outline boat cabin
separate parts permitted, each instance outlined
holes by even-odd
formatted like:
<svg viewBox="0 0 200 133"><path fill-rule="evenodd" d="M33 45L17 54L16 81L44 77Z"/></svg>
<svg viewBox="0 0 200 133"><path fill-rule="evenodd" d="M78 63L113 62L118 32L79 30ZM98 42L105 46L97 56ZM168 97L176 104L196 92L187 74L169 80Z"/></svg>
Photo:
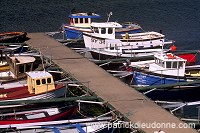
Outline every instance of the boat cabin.
<svg viewBox="0 0 200 133"><path fill-rule="evenodd" d="M96 36L98 36L102 38L115 39L115 34L116 28L122 28L122 25L118 23L114 22L106 22L102 23L98 22L100 23L96 22L94 23L93 21L91 24L91 28L93 32Z"/></svg>
<svg viewBox="0 0 200 133"><path fill-rule="evenodd" d="M151 64L150 63L149 70L149 71L160 74L175 76L184 76L185 74L185 72L186 60L177 56L173 55L175 54L168 53L166 54L162 53L158 55L154 55L154 58L155 62Z"/></svg>
<svg viewBox="0 0 200 133"><path fill-rule="evenodd" d="M53 78L51 74L45 71L31 71L33 72L29 72L25 73L27 74L27 80L28 90L30 94L38 94L50 91L55 89L55 86Z"/></svg>
<svg viewBox="0 0 200 133"><path fill-rule="evenodd" d="M100 18L101 16L97 14L89 12L87 13L79 13L71 14L68 16L70 25L72 26L79 27L90 27L91 22L92 24L92 19L96 18Z"/></svg>
<svg viewBox="0 0 200 133"><path fill-rule="evenodd" d="M32 71L33 69L33 63L35 62L35 58L34 57L26 56L8 56L7 59L7 61L9 65L10 69L10 73L13 78L18 78L16 79L26 76L26 72Z"/></svg>

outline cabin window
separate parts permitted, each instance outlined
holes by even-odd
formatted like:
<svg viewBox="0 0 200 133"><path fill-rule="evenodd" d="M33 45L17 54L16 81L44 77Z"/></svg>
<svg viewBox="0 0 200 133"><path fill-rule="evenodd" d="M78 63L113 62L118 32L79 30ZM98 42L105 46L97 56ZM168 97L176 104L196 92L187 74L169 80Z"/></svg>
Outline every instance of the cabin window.
<svg viewBox="0 0 200 133"><path fill-rule="evenodd" d="M171 68L171 62L166 62L166 68Z"/></svg>
<svg viewBox="0 0 200 133"><path fill-rule="evenodd" d="M101 34L105 34L106 33L106 29L105 28L101 28Z"/></svg>
<svg viewBox="0 0 200 133"><path fill-rule="evenodd" d="M108 28L108 34L112 34L113 30L112 28Z"/></svg>
<svg viewBox="0 0 200 133"><path fill-rule="evenodd" d="M88 18L85 18L85 23L88 23Z"/></svg>
<svg viewBox="0 0 200 133"><path fill-rule="evenodd" d="M95 33L99 33L99 31L97 27L94 27L94 31Z"/></svg>
<svg viewBox="0 0 200 133"><path fill-rule="evenodd" d="M36 81L36 85L40 85L41 84L39 79L37 80Z"/></svg>
<svg viewBox="0 0 200 133"><path fill-rule="evenodd" d="M19 73L24 73L25 72L24 68L25 70L24 65L19 65Z"/></svg>
<svg viewBox="0 0 200 133"><path fill-rule="evenodd" d="M177 64L179 64L177 62L173 62L172 67L173 68L177 68Z"/></svg>
<svg viewBox="0 0 200 133"><path fill-rule="evenodd" d="M47 83L51 83L51 78L47 78Z"/></svg>
<svg viewBox="0 0 200 133"><path fill-rule="evenodd" d="M42 79L42 84L46 84L46 79Z"/></svg>
<svg viewBox="0 0 200 133"><path fill-rule="evenodd" d="M31 70L31 64L26 64L26 72L32 71Z"/></svg>
<svg viewBox="0 0 200 133"><path fill-rule="evenodd" d="M114 46L113 48L112 44L110 44L110 50L114 50Z"/></svg>
<svg viewBox="0 0 200 133"><path fill-rule="evenodd" d="M71 17L70 19L70 23L73 23L73 19Z"/></svg>
<svg viewBox="0 0 200 133"><path fill-rule="evenodd" d="M78 18L75 18L75 23L78 23Z"/></svg>
<svg viewBox="0 0 200 133"><path fill-rule="evenodd" d="M183 68L183 62L181 61L180 63L179 61L178 68Z"/></svg>
<svg viewBox="0 0 200 133"><path fill-rule="evenodd" d="M80 18L80 23L83 23L83 18Z"/></svg>

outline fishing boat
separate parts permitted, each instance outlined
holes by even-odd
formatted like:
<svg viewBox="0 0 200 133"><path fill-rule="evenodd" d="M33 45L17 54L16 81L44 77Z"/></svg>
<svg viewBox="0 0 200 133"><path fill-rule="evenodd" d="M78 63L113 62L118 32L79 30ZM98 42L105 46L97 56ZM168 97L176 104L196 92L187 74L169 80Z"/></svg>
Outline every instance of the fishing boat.
<svg viewBox="0 0 200 133"><path fill-rule="evenodd" d="M91 22L92 24L93 19L97 19L101 18L101 16L97 14L90 12L86 12L84 13L72 13L68 16L69 20L69 24L65 24L63 25L63 29L65 33L67 39L83 39L83 32L91 33L92 31L91 26ZM130 33L134 33L141 32L142 30L142 29L138 24L129 22L126 22L125 24L124 22L121 28L116 30L116 34Z"/></svg>
<svg viewBox="0 0 200 133"><path fill-rule="evenodd" d="M4 33L0 33L0 43L19 43L23 42L27 39L26 35L28 34L25 32L6 32Z"/></svg>
<svg viewBox="0 0 200 133"><path fill-rule="evenodd" d="M14 133L13 129L14 129L21 132L44 132L55 133L56 130L56 132L67 133L108 133L113 132L117 129L116 128L109 127L108 129L109 124L120 124L120 122L115 121L115 123L113 122L113 118L111 117L101 117L99 118L90 118L78 119L64 120L54 121L40 122L32 123L20 124L0 125L0 129L5 132ZM121 122L122 124L122 121Z"/></svg>
<svg viewBox="0 0 200 133"><path fill-rule="evenodd" d="M6 61L9 67L9 70L1 71L0 74L0 79L1 83L9 82L17 79L21 79L25 77L26 76L26 72L32 71L36 68L38 67L33 65L35 64L33 63L37 60L33 57L29 56L7 56L6 59L7 57Z"/></svg>
<svg viewBox="0 0 200 133"><path fill-rule="evenodd" d="M69 106L67 107L59 107L61 108L55 107L47 108L35 109L27 110L27 109L23 111L14 111L10 113L2 113L0 117L0 125L4 125L19 124L33 123L42 122L58 120L64 119L70 116L71 116L77 111L78 107L76 106Z"/></svg>
<svg viewBox="0 0 200 133"><path fill-rule="evenodd" d="M132 67L133 76L135 80L137 86L148 86L155 85L168 84L172 84L182 82L193 81L196 79L200 78L200 72L198 69L200 68L197 66L186 66L186 62L187 60L175 55L171 53L159 53L161 54L154 55L154 62L152 62L148 65L149 66L144 68L138 67L140 68L134 67ZM194 73L195 71L195 75Z"/></svg>
<svg viewBox="0 0 200 133"><path fill-rule="evenodd" d="M83 35L85 46L85 47L89 49L96 48L108 48L112 49L114 47L122 47L126 46L126 49L138 50L139 49L153 48L167 44L172 44L172 41L166 41L165 35L161 34L157 32L146 32L129 34L129 33L120 34L116 34L116 30L122 28L122 25L116 22L102 22L96 23L98 22L92 22L91 25L92 31L94 32L90 33L84 32Z"/></svg>
<svg viewBox="0 0 200 133"><path fill-rule="evenodd" d="M82 32L91 32L90 25L93 19L97 19L101 17L100 15L90 12L85 12L87 13L70 13L69 17L68 15L69 20L69 24L64 24L63 26L65 34L67 39L81 39L82 37Z"/></svg>
<svg viewBox="0 0 200 133"><path fill-rule="evenodd" d="M49 72L43 71L32 71L30 72L26 72L27 76L27 84L23 85L24 86L9 88L0 90L0 102L9 101L29 100L46 99L51 98L60 97L66 94L66 89L65 84L60 83L56 84L55 84L52 76Z"/></svg>

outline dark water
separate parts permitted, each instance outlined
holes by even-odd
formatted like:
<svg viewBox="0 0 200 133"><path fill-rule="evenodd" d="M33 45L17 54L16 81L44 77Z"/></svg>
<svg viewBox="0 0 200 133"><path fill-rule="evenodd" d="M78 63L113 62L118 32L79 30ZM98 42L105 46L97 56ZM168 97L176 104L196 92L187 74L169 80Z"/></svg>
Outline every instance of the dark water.
<svg viewBox="0 0 200 133"><path fill-rule="evenodd" d="M102 17L102 21L107 21L107 14L112 10L113 14L109 21L116 21L121 22L130 21L135 22L141 25L145 31L158 31L162 30L162 33L165 34L168 39L176 41L175 45L178 46L178 49L191 50L196 50L200 49L200 0L123 0L125 1L117 0L103 0L99 1L95 0L31 0L0 0L0 32L13 31L40 32L58 31L61 25L68 22L68 18L67 18L69 11L73 8L80 12L86 12L91 11L100 14Z"/></svg>
<svg viewBox="0 0 200 133"><path fill-rule="evenodd" d="M93 0L40 0L1 0L0 3L1 6L0 11L0 32L11 31L43 32L54 31L58 30L62 23L66 23L68 20L67 16L70 10L70 9L74 8L78 11L86 12L89 11L95 12L101 15L103 21L107 21L107 14L111 11L113 12L113 16L111 17L110 21L116 21L120 22L129 21L133 21L141 25L145 31L158 31L162 30L168 39L175 40L176 42L175 44L181 49L200 49L199 43L200 41L200 7L200 0L123 0L125 1L117 0L112 1L108 0L103 0L99 1Z"/></svg>

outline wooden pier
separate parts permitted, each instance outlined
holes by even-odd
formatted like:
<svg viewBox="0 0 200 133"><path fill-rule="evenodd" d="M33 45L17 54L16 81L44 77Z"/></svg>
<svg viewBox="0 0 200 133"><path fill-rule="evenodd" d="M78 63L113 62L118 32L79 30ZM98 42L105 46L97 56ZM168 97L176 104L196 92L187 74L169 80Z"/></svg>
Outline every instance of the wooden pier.
<svg viewBox="0 0 200 133"><path fill-rule="evenodd" d="M90 90L106 101L110 104L117 110L123 114L126 117L133 123L148 124L159 124L169 124L176 126L171 128L140 128L144 131L148 133L154 133L154 131L159 131L160 129L166 133L196 133L197 131L191 128L180 128L178 127L184 123L167 111L163 109L148 98L111 75L104 70L99 67L74 51L68 48L55 40L44 33L28 33L28 37L31 38L26 43L30 45L36 49L40 50L42 54L50 58L59 66L74 77L81 82L84 81L90 81L89 86ZM85 84L86 86L89 84Z"/></svg>

